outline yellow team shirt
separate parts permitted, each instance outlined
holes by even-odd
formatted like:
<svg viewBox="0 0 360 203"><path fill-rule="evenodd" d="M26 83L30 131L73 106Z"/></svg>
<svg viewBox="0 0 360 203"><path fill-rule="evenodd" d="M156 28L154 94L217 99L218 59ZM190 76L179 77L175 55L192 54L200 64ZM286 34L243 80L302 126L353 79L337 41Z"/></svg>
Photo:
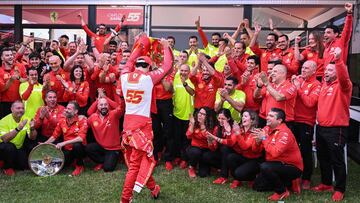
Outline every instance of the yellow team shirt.
<svg viewBox="0 0 360 203"><path fill-rule="evenodd" d="M222 55L218 58L218 59L215 64L215 69L219 72L223 72L225 64L228 62L227 59L226 55L224 54Z"/></svg>
<svg viewBox="0 0 360 203"><path fill-rule="evenodd" d="M245 52L247 54L250 56L255 55L255 53L253 53L253 52L249 46L247 46Z"/></svg>
<svg viewBox="0 0 360 203"><path fill-rule="evenodd" d="M234 121L239 122L241 121L241 113L239 112L233 107L231 105L228 101L224 101L222 108L229 109L231 113L231 116ZM243 91L239 90L235 90L233 94L229 96L233 99L233 100L237 102L241 102L245 104L246 99L246 95ZM220 103L221 99L221 97L219 91L217 91L216 95L216 99L215 103Z"/></svg>
<svg viewBox="0 0 360 203"><path fill-rule="evenodd" d="M25 114L24 114L26 117L31 119L35 117L36 112L39 107L44 105L44 102L42 96L42 90L43 86L40 84L35 84L33 87L33 89L28 99L27 100L23 100L25 109ZM29 85L29 82L23 82L25 83L21 83L19 89L19 94L21 95L25 92Z"/></svg>
<svg viewBox="0 0 360 203"><path fill-rule="evenodd" d="M173 95L173 106L174 104L173 112L174 116L181 120L189 120L189 115L193 113L194 109L194 105L193 96L192 96L188 93L183 85L182 81L181 81L179 72L177 72L174 78L173 85L174 92ZM188 78L186 81L188 85L192 88L194 88L194 86Z"/></svg>
<svg viewBox="0 0 360 203"><path fill-rule="evenodd" d="M204 50L204 53L210 56L211 57L215 56L218 52L219 48L214 46L215 45L213 45L209 43L208 44Z"/></svg>
<svg viewBox="0 0 360 203"><path fill-rule="evenodd" d="M17 149L20 149L23 145L25 138L25 136L30 134L30 125L29 127L30 120L24 116L23 115L18 124L13 118L12 114L9 114L0 120L0 138L5 134L13 130L17 127L18 127L19 123L25 119L29 120L22 130L18 132L16 136L11 140L9 141L12 143L16 146ZM0 141L1 142L3 142L1 138Z"/></svg>
<svg viewBox="0 0 360 203"><path fill-rule="evenodd" d="M189 55L187 64L191 67L190 68L191 70L193 66L192 65L194 61L195 65L196 65L198 60L197 54L196 54L193 52ZM204 53L204 50L202 49L198 49L199 54L200 53ZM185 50L189 53L190 53L190 49Z"/></svg>
<svg viewBox="0 0 360 203"><path fill-rule="evenodd" d="M172 49L172 52L175 57L178 57L180 55L180 51L176 50L177 49Z"/></svg>

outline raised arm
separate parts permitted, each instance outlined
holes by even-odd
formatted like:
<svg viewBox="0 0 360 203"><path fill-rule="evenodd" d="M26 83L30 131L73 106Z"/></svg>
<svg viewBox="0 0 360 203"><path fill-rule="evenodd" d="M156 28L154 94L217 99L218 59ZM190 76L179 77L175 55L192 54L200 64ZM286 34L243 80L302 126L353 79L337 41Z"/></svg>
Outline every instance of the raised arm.
<svg viewBox="0 0 360 203"><path fill-rule="evenodd" d="M278 30L275 28L274 29L273 21L270 17L269 20L269 27L272 32L273 32L278 36L280 36L284 33L282 33Z"/></svg>
<svg viewBox="0 0 360 203"><path fill-rule="evenodd" d="M196 27L202 41L203 46L204 48L208 46L208 40L200 25L200 16L198 16L198 18L195 22Z"/></svg>
<svg viewBox="0 0 360 203"><path fill-rule="evenodd" d="M173 61L173 55L170 47L167 40L163 38L162 38L160 42L162 44L164 51L163 66L159 68L156 70L149 72L150 77L151 77L154 84L156 84L169 72L172 67Z"/></svg>

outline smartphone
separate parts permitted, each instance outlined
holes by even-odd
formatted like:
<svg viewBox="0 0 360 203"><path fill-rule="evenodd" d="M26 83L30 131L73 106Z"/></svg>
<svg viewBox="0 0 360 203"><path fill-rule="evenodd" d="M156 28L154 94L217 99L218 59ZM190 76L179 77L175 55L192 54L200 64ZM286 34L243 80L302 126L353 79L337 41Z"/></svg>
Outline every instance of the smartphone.
<svg viewBox="0 0 360 203"><path fill-rule="evenodd" d="M30 32L30 37L34 37L34 32Z"/></svg>

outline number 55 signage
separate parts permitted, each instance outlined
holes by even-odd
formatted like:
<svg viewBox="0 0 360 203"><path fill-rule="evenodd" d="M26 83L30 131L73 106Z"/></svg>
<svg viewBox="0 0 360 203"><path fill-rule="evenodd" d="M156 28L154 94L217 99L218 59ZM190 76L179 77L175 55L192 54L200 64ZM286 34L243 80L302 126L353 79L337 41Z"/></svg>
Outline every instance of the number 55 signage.
<svg viewBox="0 0 360 203"><path fill-rule="evenodd" d="M138 26L142 26L144 20L143 15L144 17L144 11L142 6L130 7L106 7L98 6L97 9L97 24L103 23L109 25L113 25L118 24L124 14L126 17L124 23L126 25Z"/></svg>

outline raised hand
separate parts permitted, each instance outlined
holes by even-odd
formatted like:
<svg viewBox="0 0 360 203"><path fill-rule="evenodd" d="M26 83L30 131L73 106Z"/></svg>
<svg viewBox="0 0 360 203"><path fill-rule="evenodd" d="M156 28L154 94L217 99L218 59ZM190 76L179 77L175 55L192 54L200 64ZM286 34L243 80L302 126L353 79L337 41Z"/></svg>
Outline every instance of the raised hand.
<svg viewBox="0 0 360 203"><path fill-rule="evenodd" d="M353 11L353 4L352 4L348 2L344 4L346 5L344 6L347 12L348 13L352 13Z"/></svg>
<svg viewBox="0 0 360 203"><path fill-rule="evenodd" d="M269 26L270 30L273 30L274 29L273 25L273 21L272 18L269 18L268 23L269 21Z"/></svg>
<svg viewBox="0 0 360 203"><path fill-rule="evenodd" d="M196 27L199 28L200 26L200 16L198 16L197 20L195 22Z"/></svg>
<svg viewBox="0 0 360 203"><path fill-rule="evenodd" d="M165 48L169 47L169 43L168 42L165 38L161 38L160 41L161 45Z"/></svg>
<svg viewBox="0 0 360 203"><path fill-rule="evenodd" d="M40 119L44 119L44 117L48 117L49 115L48 107L45 106L41 108L40 113Z"/></svg>
<svg viewBox="0 0 360 203"><path fill-rule="evenodd" d="M261 25L260 25L256 22L254 22L255 34L259 34L262 28Z"/></svg>

